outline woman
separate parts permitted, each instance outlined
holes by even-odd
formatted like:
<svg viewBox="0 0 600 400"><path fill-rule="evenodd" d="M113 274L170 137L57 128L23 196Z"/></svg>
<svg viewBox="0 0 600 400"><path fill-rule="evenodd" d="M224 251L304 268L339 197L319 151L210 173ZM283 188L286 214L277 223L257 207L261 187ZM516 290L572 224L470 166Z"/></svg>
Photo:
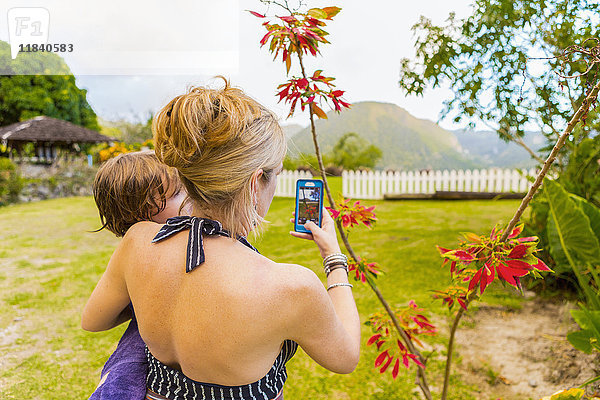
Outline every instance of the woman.
<svg viewBox="0 0 600 400"><path fill-rule="evenodd" d="M298 265L277 263L261 255L246 241L245 236L263 222L272 200L286 150L285 136L272 113L238 89L230 87L226 81L223 89L195 88L169 102L153 120L156 154L164 163L177 169L189 196L194 217L175 217L162 226L151 222L141 222L130 228L113 255L106 270L84 308L81 327L92 332L110 329L127 319L127 305L132 302L149 361L147 399L186 399L191 398L240 399L283 399L283 385L287 377L285 365L299 345L319 364L333 372L348 373L353 371L359 359L360 323L347 275L347 264L340 251L331 217L325 211L322 229L310 222L306 225L313 235L292 232L293 236L314 240L325 260L328 291L311 270Z"/></svg>

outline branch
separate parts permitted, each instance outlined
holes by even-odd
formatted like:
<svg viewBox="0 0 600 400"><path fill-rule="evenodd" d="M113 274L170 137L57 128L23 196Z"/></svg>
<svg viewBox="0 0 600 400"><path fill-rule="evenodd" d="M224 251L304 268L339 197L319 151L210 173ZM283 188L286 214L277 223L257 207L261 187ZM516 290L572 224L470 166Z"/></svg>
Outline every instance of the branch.
<svg viewBox="0 0 600 400"><path fill-rule="evenodd" d="M500 128L500 131L508 137L510 138L510 140L523 147L530 155L533 158L539 163L541 164L545 161L537 155L531 148L527 146L523 140L515 135L514 135L503 128ZM491 126L488 122L482 119L482 121L488 128L496 130L495 128Z"/></svg>
<svg viewBox="0 0 600 400"><path fill-rule="evenodd" d="M502 235L501 241L506 241L509 235L517 224L526 208L541 184L555 158L574 128L581 119L589 110L596 100L600 87L600 80L594 87L586 98L570 121L558 140L544 164L535 181ZM464 309L459 309L451 327L446 365L443 390L442 391L441 400L446 400L448 386L450 373L455 333L459 324L460 320L464 314ZM476 289L468 295L467 306L476 296Z"/></svg>
<svg viewBox="0 0 600 400"><path fill-rule="evenodd" d="M530 188L527 194L523 200L517 211L509 223L501 238L502 241L505 241L519 221L526 208L541 184L555 158L574 128L583 116L586 115L593 103L596 101L598 93L600 89L600 80L593 88L589 94L584 100L579 108L566 127L543 165L542 169L536 178L535 182Z"/></svg>
<svg viewBox="0 0 600 400"><path fill-rule="evenodd" d="M421 353L417 350L412 341L400 325L395 314L379 289L368 280L369 285L376 295L391 319L394 326L403 340L410 352L416 355L424 365L426 360ZM327 179L318 141L314 120L314 115L312 107L309 107L309 112L313 142L319 166L319 171L323 180L329 203L331 208L335 210L335 202L332 196ZM432 396L428 384L424 368L417 365L417 384L427 400L432 400ZM350 243L340 220L337 220L336 223L340 236L349 254L356 263L359 263L359 258L354 251ZM301 53L297 53L298 56L303 78L307 79Z"/></svg>

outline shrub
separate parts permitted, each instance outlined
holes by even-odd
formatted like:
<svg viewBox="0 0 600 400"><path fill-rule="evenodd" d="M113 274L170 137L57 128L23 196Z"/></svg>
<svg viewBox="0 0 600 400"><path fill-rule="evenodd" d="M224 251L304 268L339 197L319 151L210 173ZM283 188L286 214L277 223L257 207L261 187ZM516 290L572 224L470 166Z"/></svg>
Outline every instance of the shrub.
<svg viewBox="0 0 600 400"><path fill-rule="evenodd" d="M16 202L23 186L23 181L18 170L13 162L9 158L0 157L0 205L4 205L9 203Z"/></svg>

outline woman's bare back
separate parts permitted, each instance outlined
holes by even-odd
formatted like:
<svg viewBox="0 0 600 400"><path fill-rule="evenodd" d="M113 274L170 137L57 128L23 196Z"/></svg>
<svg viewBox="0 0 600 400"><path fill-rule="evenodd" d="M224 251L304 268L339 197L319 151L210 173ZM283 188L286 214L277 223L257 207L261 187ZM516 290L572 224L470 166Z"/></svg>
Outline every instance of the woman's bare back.
<svg viewBox="0 0 600 400"><path fill-rule="evenodd" d="M135 225L137 246L136 263L130 263L125 272L125 280L138 320L140 333L152 354L161 361L197 381L225 385L241 385L256 381L267 373L280 351L285 337L285 316L289 311L285 293L295 266L274 263L239 242L220 236L204 236L205 262L190 273L185 272L188 231L183 231L163 242L151 243L160 226L151 222Z"/></svg>

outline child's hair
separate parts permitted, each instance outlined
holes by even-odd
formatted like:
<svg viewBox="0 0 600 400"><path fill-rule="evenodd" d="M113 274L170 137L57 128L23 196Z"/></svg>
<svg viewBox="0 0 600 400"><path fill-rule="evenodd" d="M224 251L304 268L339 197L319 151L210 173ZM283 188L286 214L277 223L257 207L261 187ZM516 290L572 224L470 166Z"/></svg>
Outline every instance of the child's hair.
<svg viewBox="0 0 600 400"><path fill-rule="evenodd" d="M149 221L166 207L166 200L182 191L182 184L175 169L168 166L159 161L153 151L138 152L121 154L116 157L105 162L97 172L93 185L93 195L99 211L102 226L98 231L106 228L118 236L124 236L127 230L134 224L141 221Z"/></svg>

